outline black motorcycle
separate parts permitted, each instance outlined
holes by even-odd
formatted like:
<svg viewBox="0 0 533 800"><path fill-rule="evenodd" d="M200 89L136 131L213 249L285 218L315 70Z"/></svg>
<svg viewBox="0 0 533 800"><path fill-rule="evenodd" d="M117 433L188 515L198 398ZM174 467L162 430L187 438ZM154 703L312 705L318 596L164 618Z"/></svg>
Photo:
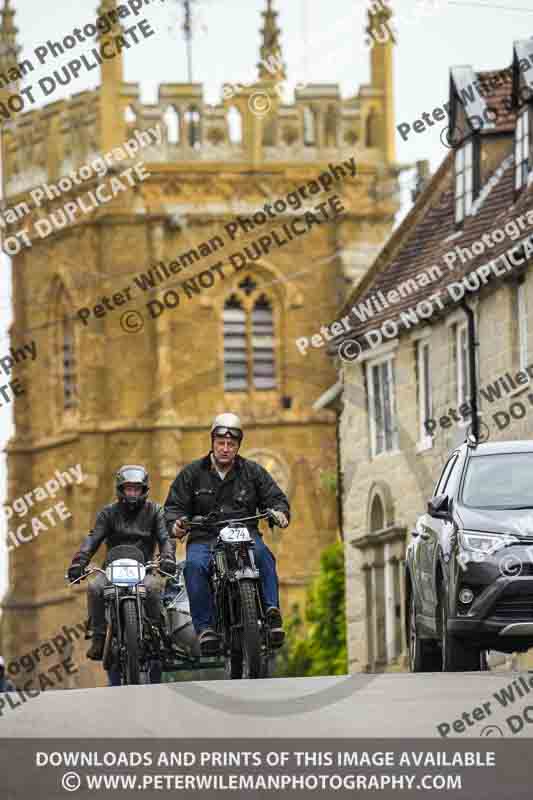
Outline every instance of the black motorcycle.
<svg viewBox="0 0 533 800"><path fill-rule="evenodd" d="M194 531L201 530L205 534L206 530L221 528L214 545L209 570L209 580L215 607L215 628L221 639L225 663L225 673L227 678L235 679L248 678L254 679L268 677L270 666L276 656L270 640L270 631L266 621L266 611L259 571L256 566L254 555L254 541L244 522L268 518L271 529L274 523L269 512L239 519L216 520L216 512L204 517L196 516L190 521L184 521L184 528L189 532L189 538L194 540Z"/></svg>
<svg viewBox="0 0 533 800"><path fill-rule="evenodd" d="M103 658L103 666L109 672L117 672L120 676L122 685L134 685L144 682L154 663L162 660L167 649L171 646L167 638L163 625L158 625L147 615L145 607L146 588L143 583L147 570L155 569L162 575L173 577L159 568L160 559L145 563L142 551L134 546L122 545L111 549L107 556L105 570L98 567L88 567L81 577L69 584L73 585L95 573L99 572L105 574L110 585L104 588L105 611L107 627Z"/></svg>

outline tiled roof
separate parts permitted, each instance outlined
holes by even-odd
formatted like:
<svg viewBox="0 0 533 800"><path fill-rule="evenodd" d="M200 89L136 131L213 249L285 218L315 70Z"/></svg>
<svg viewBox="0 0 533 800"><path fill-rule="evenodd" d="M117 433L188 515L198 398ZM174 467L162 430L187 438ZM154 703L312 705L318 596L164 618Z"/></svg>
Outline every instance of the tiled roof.
<svg viewBox="0 0 533 800"><path fill-rule="evenodd" d="M461 231L457 232L454 219L454 152L450 151L411 211L391 237L359 285L352 293L337 317L349 316L352 329L335 340L335 350L342 339L358 339L363 347L368 344L359 338L366 332L379 327L388 319L398 320L400 314L454 281L458 281L473 270L501 255L533 231L533 225L521 232L515 243L507 234L501 243L490 248L486 244L485 252L464 264L458 258L451 270L441 257L458 245L466 249L487 233L506 224L533 207L533 184L522 191L515 205L514 198L514 176L513 141L510 139L508 149L500 160L499 167L506 162L506 168L501 170L497 182L479 205L478 213L466 217ZM352 306L359 306L380 291L385 295L400 284L433 266L438 265L442 270L442 276L379 312L374 308L374 316L362 323L351 311ZM489 107L500 109L496 129L480 132L483 137L514 130L516 115L505 111L504 103L511 93L511 81L510 76L507 82L491 90L486 100ZM486 85L491 76L502 74L501 70L477 74L478 80ZM441 291L442 300L452 308L456 306L446 292ZM498 281L491 273L487 287L495 286ZM399 336L407 332L406 327L399 325ZM476 293L466 292L467 297Z"/></svg>

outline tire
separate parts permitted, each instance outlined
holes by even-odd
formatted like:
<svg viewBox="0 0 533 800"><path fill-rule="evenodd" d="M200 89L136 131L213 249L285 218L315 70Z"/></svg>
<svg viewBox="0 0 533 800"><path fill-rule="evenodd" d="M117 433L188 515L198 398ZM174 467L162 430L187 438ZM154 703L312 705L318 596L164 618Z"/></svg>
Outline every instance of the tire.
<svg viewBox="0 0 533 800"><path fill-rule="evenodd" d="M257 591L255 581L244 580L239 583L241 602L242 626L241 638L242 652L242 678L255 679L261 677L262 669L261 641L256 599Z"/></svg>
<svg viewBox="0 0 533 800"><path fill-rule="evenodd" d="M411 591L409 609L409 668L411 673L422 672L438 672L442 670L442 657L440 648L436 642L429 640L423 640L418 636L416 622L416 605L414 593L415 592Z"/></svg>
<svg viewBox="0 0 533 800"><path fill-rule="evenodd" d="M139 657L140 659L139 642L139 631L136 601L128 599L122 603L123 626L124 644L126 648L126 685L137 685L141 682L140 678Z"/></svg>
<svg viewBox="0 0 533 800"><path fill-rule="evenodd" d="M243 655L241 651L232 651L231 654L225 656L225 679L241 679L243 676Z"/></svg>
<svg viewBox="0 0 533 800"><path fill-rule="evenodd" d="M449 633L447 629L448 616L447 607L447 598L442 586L439 595L439 605L440 627L442 654L442 672L478 671L481 669L481 652L480 648L470 646L463 640Z"/></svg>

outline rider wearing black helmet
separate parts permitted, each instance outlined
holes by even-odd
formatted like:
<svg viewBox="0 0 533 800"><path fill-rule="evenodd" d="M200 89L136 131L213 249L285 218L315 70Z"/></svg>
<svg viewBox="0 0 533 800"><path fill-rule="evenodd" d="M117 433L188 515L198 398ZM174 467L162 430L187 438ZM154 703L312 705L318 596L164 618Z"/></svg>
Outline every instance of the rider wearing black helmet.
<svg viewBox="0 0 533 800"><path fill-rule="evenodd" d="M136 546L142 551L146 562L153 558L155 545L158 544L161 557L161 569L172 574L176 571L175 544L167 533L162 506L148 499L149 487L149 476L144 467L136 465L125 465L116 472L116 487L117 501L104 507L97 515L94 527L75 555L68 572L69 581L73 581L81 576L85 568L101 544L105 542L109 550L120 545ZM108 582L105 576L100 573L90 582L88 593L88 608L93 634L92 646L87 653L87 657L98 661L102 658L106 633L105 610L103 591ZM146 610L155 623L160 622L159 588L157 576L148 574L143 582L146 587Z"/></svg>

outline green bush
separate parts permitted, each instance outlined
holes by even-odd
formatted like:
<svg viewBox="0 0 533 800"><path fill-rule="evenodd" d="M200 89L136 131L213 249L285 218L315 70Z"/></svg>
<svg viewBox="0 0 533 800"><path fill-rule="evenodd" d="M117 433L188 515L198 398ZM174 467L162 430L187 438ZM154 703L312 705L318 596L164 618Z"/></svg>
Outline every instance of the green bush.
<svg viewBox="0 0 533 800"><path fill-rule="evenodd" d="M307 632L303 633L303 623L298 605L294 605L286 626L286 642L278 659L276 673L276 677L294 677L347 674L344 551L343 543L338 542L323 551L320 561L320 572L307 592L305 618L307 624Z"/></svg>

